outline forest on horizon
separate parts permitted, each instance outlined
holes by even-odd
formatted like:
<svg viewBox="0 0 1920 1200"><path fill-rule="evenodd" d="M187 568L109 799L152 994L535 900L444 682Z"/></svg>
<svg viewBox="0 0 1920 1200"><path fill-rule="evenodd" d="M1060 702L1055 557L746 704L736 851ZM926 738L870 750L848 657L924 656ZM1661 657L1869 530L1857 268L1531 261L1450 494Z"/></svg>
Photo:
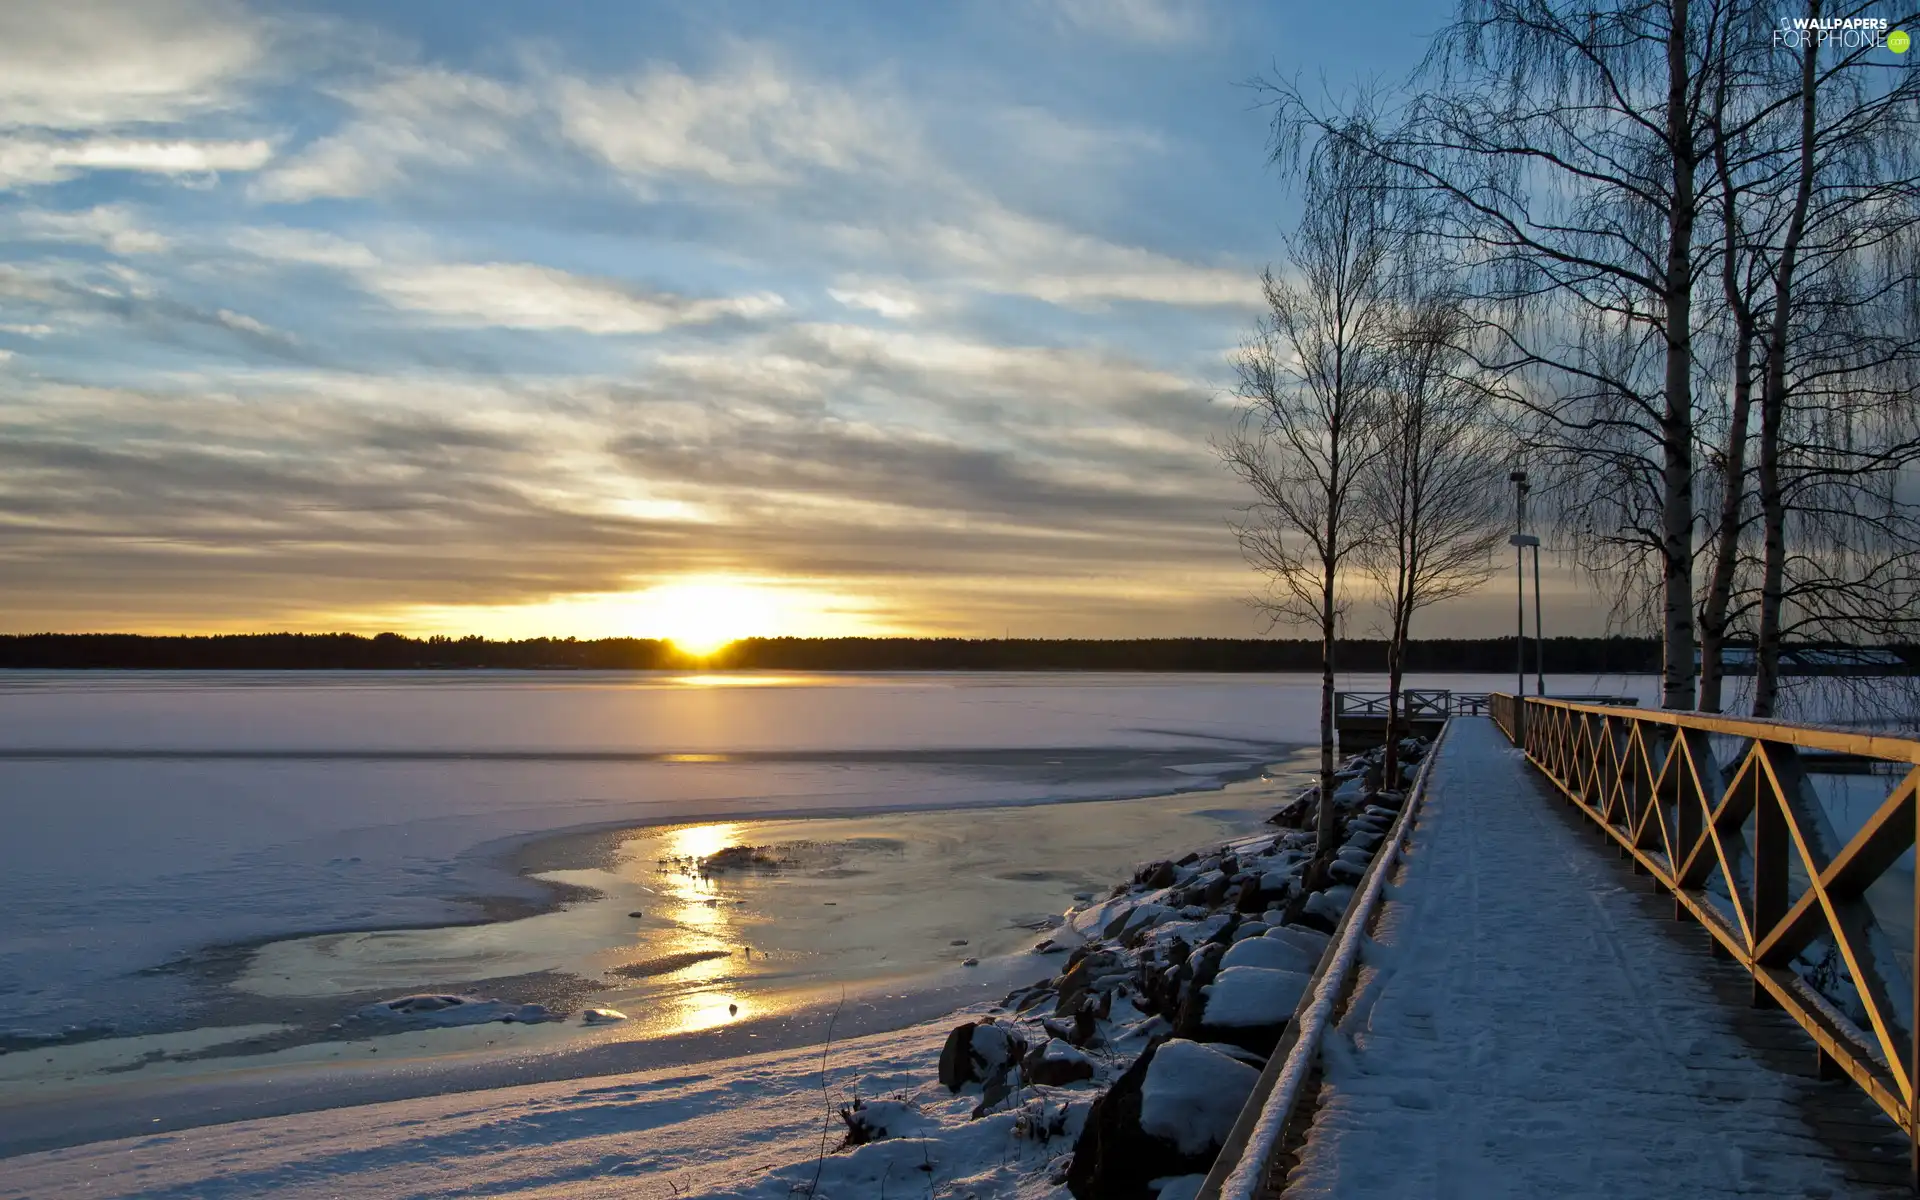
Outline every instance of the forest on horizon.
<svg viewBox="0 0 1920 1200"><path fill-rule="evenodd" d="M983 639L910 637L744 638L703 657L689 654L665 640L636 638L495 640L479 637L264 633L209 635L47 634L0 635L0 669L269 670L448 670L471 669L556 670L1077 670L1239 672L1318 671L1319 640L1200 638L1112 639ZM1544 646L1547 673L1606 674L1654 673L1661 667L1658 639L1614 636L1549 638ZM1407 645L1407 671L1511 673L1515 667L1514 638L1413 640ZM1387 642L1354 638L1339 644L1342 671L1384 672ZM1920 662L1920 652L1898 647L1909 663ZM1528 639L1528 670L1533 670L1533 640Z"/></svg>

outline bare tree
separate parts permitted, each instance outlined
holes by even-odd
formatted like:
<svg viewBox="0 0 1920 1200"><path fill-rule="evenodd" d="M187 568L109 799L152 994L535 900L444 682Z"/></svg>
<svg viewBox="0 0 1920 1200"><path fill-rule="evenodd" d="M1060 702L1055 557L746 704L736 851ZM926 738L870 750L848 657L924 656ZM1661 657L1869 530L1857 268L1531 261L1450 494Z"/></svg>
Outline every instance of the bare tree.
<svg viewBox="0 0 1920 1200"><path fill-rule="evenodd" d="M1381 451L1376 426L1394 314L1392 278L1395 239L1383 169L1375 157L1354 152L1350 137L1329 136L1312 149L1303 172L1303 215L1287 246L1287 274L1262 276L1267 310L1236 356L1237 396L1248 406L1242 422L1220 447L1223 459L1255 494L1235 527L1244 555L1268 580L1259 602L1273 623L1314 625L1321 639L1320 763L1316 869L1323 872L1334 845L1334 692L1336 636L1346 597L1344 572L1366 539L1355 527L1361 480Z"/></svg>
<svg viewBox="0 0 1920 1200"><path fill-rule="evenodd" d="M1607 581L1645 581L1661 618L1664 705L1686 709L1694 704L1695 286L1700 264L1701 165L1710 161L1710 68L1729 34L1728 13L1740 0L1462 0L1459 17L1439 38L1416 91L1392 128L1368 147L1436 214L1496 332L1484 363L1528 411L1536 460L1557 469L1557 500ZM1276 87L1281 127L1327 125L1296 90Z"/></svg>
<svg viewBox="0 0 1920 1200"><path fill-rule="evenodd" d="M1920 193L1912 144L1920 81L1910 69L1889 71L1877 46L1807 36L1799 48L1772 48L1768 26L1779 14L1752 3L1741 10L1749 35L1729 41L1715 90L1713 153L1724 332L1705 334L1724 343L1726 407L1706 460L1721 500L1705 543L1711 565L1700 609L1701 708L1722 708L1723 647L1736 633L1755 642L1754 713L1775 716L1780 704L1780 652L1786 640L1910 640L1920 619L1920 513L1901 478L1920 455L1920 392L1916 392L1914 261ZM1881 15L1897 28L1914 15L1875 0L1805 0L1808 23Z"/></svg>
<svg viewBox="0 0 1920 1200"><path fill-rule="evenodd" d="M1388 618L1388 712L1384 772L1390 786L1398 786L1401 695L1407 645L1414 617L1420 609L1471 592L1493 574L1492 551L1503 540L1503 469L1511 449L1511 433L1496 420L1496 399L1480 377L1466 348L1472 329L1465 307L1444 281L1444 264L1423 262L1408 272L1399 324L1383 350L1384 376L1378 414L1380 452L1362 477L1360 494L1366 523L1375 536L1359 549L1360 564L1379 589Z"/></svg>

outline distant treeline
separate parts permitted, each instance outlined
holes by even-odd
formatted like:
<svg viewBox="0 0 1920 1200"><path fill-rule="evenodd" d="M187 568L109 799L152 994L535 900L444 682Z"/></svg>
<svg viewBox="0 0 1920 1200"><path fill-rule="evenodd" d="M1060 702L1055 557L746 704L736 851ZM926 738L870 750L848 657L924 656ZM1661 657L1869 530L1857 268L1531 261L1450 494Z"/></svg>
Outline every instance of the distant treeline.
<svg viewBox="0 0 1920 1200"><path fill-rule="evenodd" d="M663 640L626 638L496 641L477 637L416 639L386 632L376 636L280 633L201 636L86 634L0 635L0 669L283 670L557 669L592 670L689 669L861 671L910 670L1056 670L1266 672L1318 671L1318 644L1307 640L1191 638L1176 639L746 638L702 659L688 655ZM1546 644L1546 671L1558 674L1650 673L1659 669L1659 645L1653 638L1551 638ZM1510 672L1515 666L1514 638L1417 640L1409 648L1409 672ZM1343 641L1339 654L1342 671L1384 672L1386 642L1371 640Z"/></svg>

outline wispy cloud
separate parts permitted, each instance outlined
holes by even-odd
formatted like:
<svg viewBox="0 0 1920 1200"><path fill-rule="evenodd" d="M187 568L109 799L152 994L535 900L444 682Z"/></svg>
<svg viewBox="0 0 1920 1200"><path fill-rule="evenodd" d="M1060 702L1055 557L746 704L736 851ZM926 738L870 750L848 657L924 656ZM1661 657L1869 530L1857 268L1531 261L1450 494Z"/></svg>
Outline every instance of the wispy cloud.
<svg viewBox="0 0 1920 1200"><path fill-rule="evenodd" d="M17 215L15 225L29 238L44 241L78 243L98 246L120 256L162 253L172 247L172 239L141 222L128 206L108 204L72 211L25 210Z"/></svg>
<svg viewBox="0 0 1920 1200"><path fill-rule="evenodd" d="M662 292L644 293L612 280L588 277L530 263L484 263L425 266L370 272L365 278L371 289L399 308L426 313L452 323L527 329L573 329L592 334L652 334L679 325L706 323L726 317L759 317L783 308L782 298L770 293L715 299L690 298Z"/></svg>
<svg viewBox="0 0 1920 1200"><path fill-rule="evenodd" d="M1073 30L1139 43L1165 45L1189 42L1201 36L1205 28L1204 12L1200 0L1042 0L1051 6L1061 21Z"/></svg>
<svg viewBox="0 0 1920 1200"><path fill-rule="evenodd" d="M236 102L242 85L264 68L270 39L267 27L237 0L61 0L57 3L0 5L0 120L15 126L65 130L170 122L228 107Z"/></svg>

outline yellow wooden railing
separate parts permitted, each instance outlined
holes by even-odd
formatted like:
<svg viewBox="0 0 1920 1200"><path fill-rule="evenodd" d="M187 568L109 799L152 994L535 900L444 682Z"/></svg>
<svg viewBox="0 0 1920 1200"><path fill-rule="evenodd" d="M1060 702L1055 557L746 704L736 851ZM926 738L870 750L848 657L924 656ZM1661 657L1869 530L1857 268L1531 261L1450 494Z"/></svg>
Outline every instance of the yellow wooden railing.
<svg viewBox="0 0 1920 1200"><path fill-rule="evenodd" d="M1908 1131L1920 1180L1920 1130L1915 1126L1915 1079L1920 1073L1909 1025L1920 1004L1914 969L1876 960L1873 917L1864 894L1915 845L1920 741L1833 728L1687 712L1635 709L1495 694L1489 708L1496 723L1569 801L1602 827L1638 871L1650 875L1676 899L1676 917L1689 915L1704 926L1720 949L1752 974L1755 1003L1780 1005L1813 1037L1823 1071L1842 1071ZM1856 835L1839 846L1808 777L1810 750L1881 762L1888 793ZM1824 934L1829 936L1866 1012L1865 1028L1858 1026L1792 968L1793 960ZM1901 1013L1889 980L1898 980L1907 1012ZM1715 758L1715 744L1733 748L1725 765ZM1725 884L1720 903L1708 887L1716 876Z"/></svg>

